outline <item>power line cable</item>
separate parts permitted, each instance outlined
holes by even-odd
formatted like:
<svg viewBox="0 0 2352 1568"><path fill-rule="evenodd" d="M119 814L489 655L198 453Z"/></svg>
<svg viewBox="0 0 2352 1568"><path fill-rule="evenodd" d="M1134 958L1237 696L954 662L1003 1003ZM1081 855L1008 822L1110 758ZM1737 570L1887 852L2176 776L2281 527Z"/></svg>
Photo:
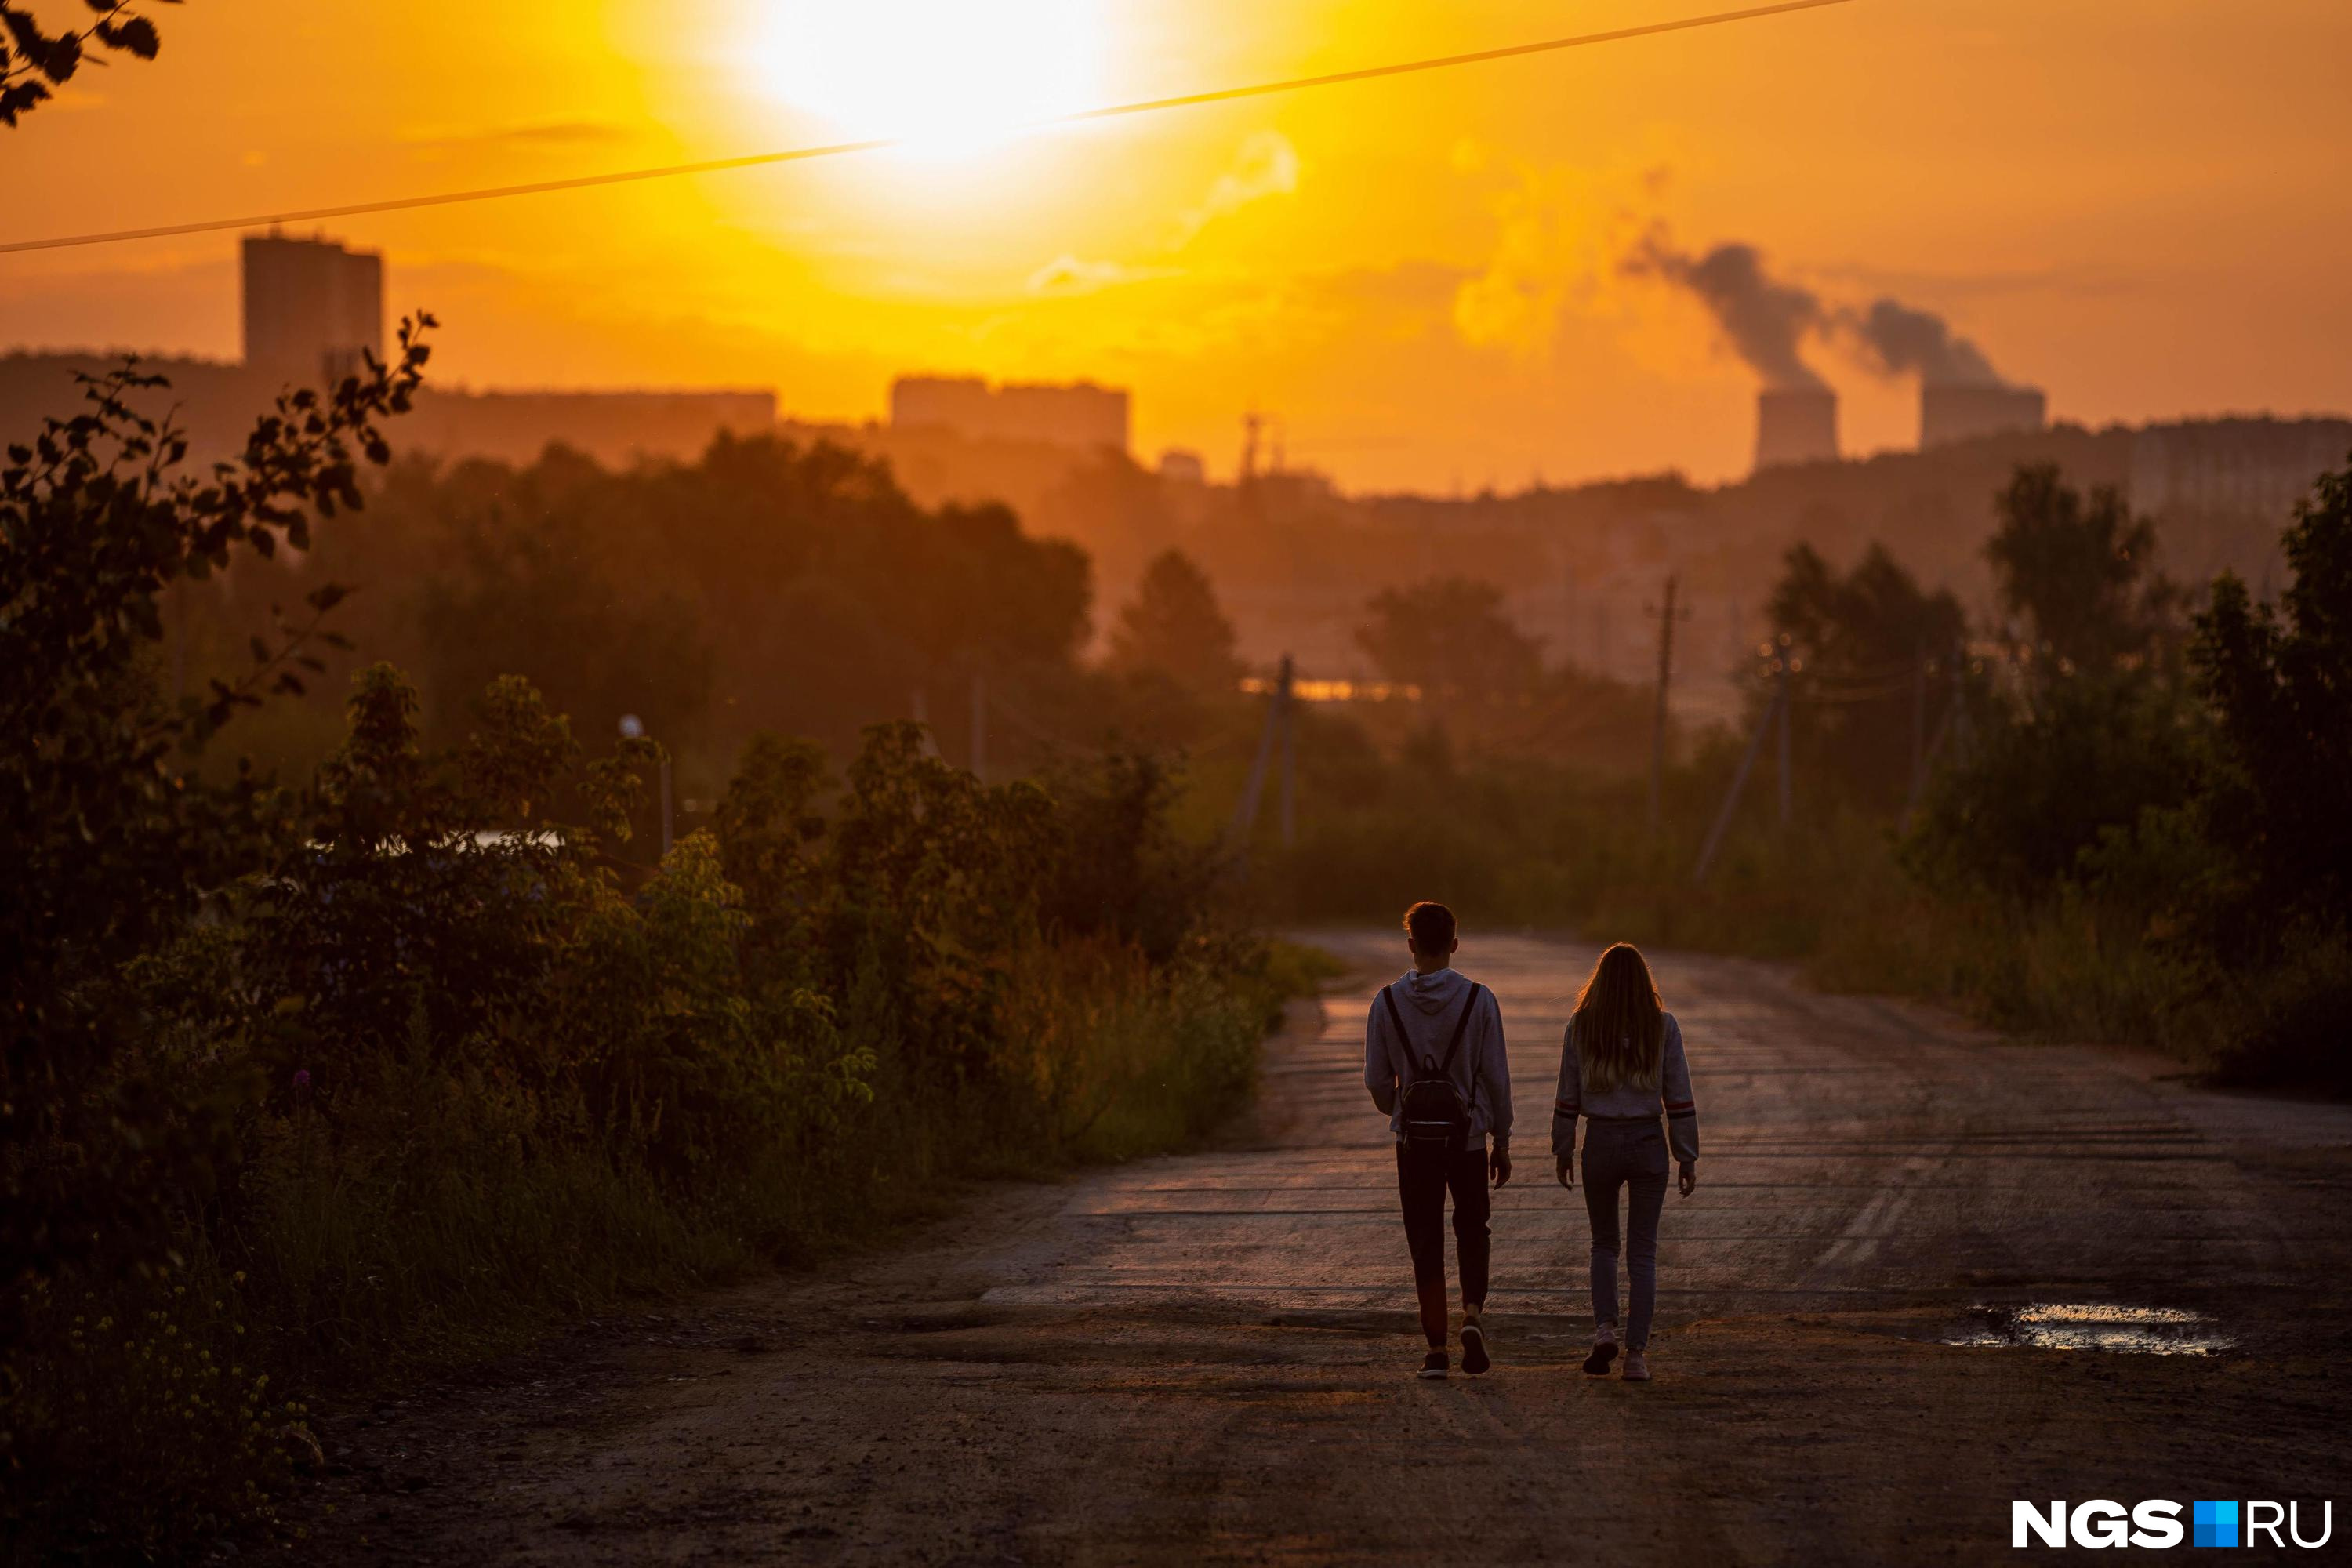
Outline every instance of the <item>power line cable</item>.
<svg viewBox="0 0 2352 1568"><path fill-rule="evenodd" d="M906 144L911 138L893 136L815 145L719 159L530 183L138 228L0 243L0 255L99 245L341 218L730 171L883 150ZM1707 27L1847 4L1852 0L1784 0L1780 3L1483 50L1110 105L1026 122L1015 130L1031 131L1360 82Z"/></svg>

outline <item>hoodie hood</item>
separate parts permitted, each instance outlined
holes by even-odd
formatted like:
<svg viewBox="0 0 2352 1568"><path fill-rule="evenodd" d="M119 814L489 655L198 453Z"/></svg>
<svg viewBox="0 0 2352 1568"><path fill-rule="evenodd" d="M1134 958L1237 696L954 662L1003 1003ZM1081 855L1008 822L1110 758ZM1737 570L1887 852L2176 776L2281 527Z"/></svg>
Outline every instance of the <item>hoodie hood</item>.
<svg viewBox="0 0 2352 1568"><path fill-rule="evenodd" d="M1459 1007L1471 984L1465 975L1449 967L1426 974L1415 970L1406 972L1401 978L1398 992L1426 1017L1449 1015Z"/></svg>

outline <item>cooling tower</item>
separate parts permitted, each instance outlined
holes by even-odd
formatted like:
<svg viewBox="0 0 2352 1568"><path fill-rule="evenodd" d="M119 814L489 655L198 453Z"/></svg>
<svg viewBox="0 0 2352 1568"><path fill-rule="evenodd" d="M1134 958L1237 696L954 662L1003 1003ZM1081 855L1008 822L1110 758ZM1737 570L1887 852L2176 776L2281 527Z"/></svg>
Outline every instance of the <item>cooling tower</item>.
<svg viewBox="0 0 2352 1568"><path fill-rule="evenodd" d="M1920 443L1921 449L2005 432L2041 430L2045 424L2045 396L2040 389L2000 385L1927 384L1922 386Z"/></svg>
<svg viewBox="0 0 2352 1568"><path fill-rule="evenodd" d="M1774 466L1836 460L1839 456L1836 426L1836 399L1834 392L1823 387L1766 388L1759 394L1755 467L1759 469Z"/></svg>

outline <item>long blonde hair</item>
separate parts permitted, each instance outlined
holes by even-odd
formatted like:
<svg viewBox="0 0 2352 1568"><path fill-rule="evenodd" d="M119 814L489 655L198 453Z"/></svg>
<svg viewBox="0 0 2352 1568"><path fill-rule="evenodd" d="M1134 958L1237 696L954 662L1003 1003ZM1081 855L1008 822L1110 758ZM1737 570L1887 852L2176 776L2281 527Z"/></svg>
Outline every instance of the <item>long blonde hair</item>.
<svg viewBox="0 0 2352 1568"><path fill-rule="evenodd" d="M1578 994L1572 1022L1584 1093L1597 1096L1622 1086L1654 1090L1660 1083L1664 1030L1662 1005L1654 977L1643 955L1631 943L1619 942L1604 951Z"/></svg>

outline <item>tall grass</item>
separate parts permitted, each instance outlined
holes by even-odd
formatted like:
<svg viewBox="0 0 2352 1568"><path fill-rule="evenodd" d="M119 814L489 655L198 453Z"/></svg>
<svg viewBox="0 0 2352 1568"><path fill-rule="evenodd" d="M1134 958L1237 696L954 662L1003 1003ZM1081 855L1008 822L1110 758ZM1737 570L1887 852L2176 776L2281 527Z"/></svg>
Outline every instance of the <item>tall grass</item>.
<svg viewBox="0 0 2352 1568"><path fill-rule="evenodd" d="M322 1463L305 1408L495 1354L564 1319L865 1243L943 1205L957 1181L1169 1150L1200 1135L1250 1091L1256 1043L1303 973L1297 959L1246 935L1164 826L1168 779L1146 759L992 790L929 755L910 725L876 731L824 820L824 767L814 749L766 740L752 749L711 833L690 834L632 886L597 858L591 831L484 838L492 786L543 800L566 781L564 732L524 687L508 687L468 752L449 763L421 752L396 673L363 676L315 839L119 977L146 1030L124 1057L161 1089L145 1137L208 1141L213 1191L174 1194L167 1248L39 1279L0 1368L0 1546L15 1559L175 1557L238 1524L267 1522L290 1468ZM604 821L627 802L594 763L568 775Z"/></svg>

